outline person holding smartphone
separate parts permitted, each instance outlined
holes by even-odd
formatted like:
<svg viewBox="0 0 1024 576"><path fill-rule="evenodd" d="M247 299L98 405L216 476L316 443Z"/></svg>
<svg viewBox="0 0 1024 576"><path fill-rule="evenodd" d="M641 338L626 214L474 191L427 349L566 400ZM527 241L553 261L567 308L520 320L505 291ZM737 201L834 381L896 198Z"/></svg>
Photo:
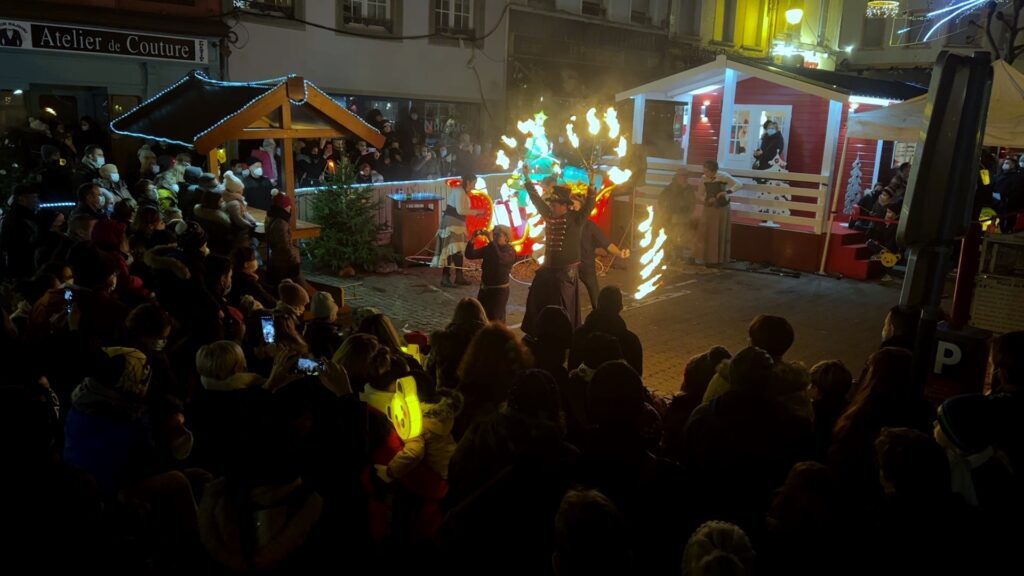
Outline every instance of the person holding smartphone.
<svg viewBox="0 0 1024 576"><path fill-rule="evenodd" d="M505 324L507 304L510 292L509 282L511 269L516 260L515 250L509 245L511 238L511 229L503 225L496 225L491 232L483 229L474 232L465 250L466 259L482 259L482 272L481 283L477 298L484 309L489 321L499 321ZM488 243L477 249L473 241L479 237L487 238Z"/></svg>

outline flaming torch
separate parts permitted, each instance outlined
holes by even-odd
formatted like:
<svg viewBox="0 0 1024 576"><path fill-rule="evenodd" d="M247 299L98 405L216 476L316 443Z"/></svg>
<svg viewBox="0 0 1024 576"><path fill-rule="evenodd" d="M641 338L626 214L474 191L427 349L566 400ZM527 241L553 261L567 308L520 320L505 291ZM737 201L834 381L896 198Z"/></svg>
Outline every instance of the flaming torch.
<svg viewBox="0 0 1024 576"><path fill-rule="evenodd" d="M639 264L644 267L640 270L640 283L634 295L634 300L640 300L652 292L659 286L662 275L660 271L655 275L655 271L662 269L661 264L664 257L664 246L667 236L663 228L659 229L656 236L653 232L654 212L653 207L648 204L647 209L648 217L639 224L637 230L642 235L639 245L641 249L646 250L639 259Z"/></svg>

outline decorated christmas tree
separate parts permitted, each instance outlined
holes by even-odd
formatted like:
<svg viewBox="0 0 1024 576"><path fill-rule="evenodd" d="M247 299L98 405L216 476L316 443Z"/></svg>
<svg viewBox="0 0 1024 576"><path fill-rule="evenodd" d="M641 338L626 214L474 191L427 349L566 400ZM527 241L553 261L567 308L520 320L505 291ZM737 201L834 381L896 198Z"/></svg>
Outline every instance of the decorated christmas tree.
<svg viewBox="0 0 1024 576"><path fill-rule="evenodd" d="M848 181L844 201L844 205L843 214L850 214L853 208L861 198L863 190L861 183L861 162L858 154L857 159L853 162L852 167Z"/></svg>

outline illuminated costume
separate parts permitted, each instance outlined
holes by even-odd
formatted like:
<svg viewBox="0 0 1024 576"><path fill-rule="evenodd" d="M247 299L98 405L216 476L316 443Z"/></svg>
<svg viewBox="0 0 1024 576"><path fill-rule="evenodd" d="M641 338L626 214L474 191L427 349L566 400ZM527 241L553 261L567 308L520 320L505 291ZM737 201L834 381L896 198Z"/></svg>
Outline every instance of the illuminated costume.
<svg viewBox="0 0 1024 576"><path fill-rule="evenodd" d="M578 295L578 269L581 257L581 243L585 225L596 201L596 191L590 188L582 207L577 211L569 210L562 216L556 217L548 203L559 203L571 206L572 202L569 188L556 185L546 200L538 194L528 175L524 175L527 191L534 205L545 221L545 254L543 264L537 272L529 291L522 330L531 335L535 323L544 307L551 305L560 306L565 309L575 329L582 323Z"/></svg>
<svg viewBox="0 0 1024 576"><path fill-rule="evenodd" d="M466 227L466 218L472 211L469 195L472 184L476 180L476 176L468 176L463 178L463 183L462 187L452 189L449 193L445 209L437 236L437 243L432 266L442 268L442 277L441 286L446 287L452 287L450 272L451 267L455 267L456 273L455 284L462 285L470 285L469 281L465 279L463 269L463 255L468 239L468 233Z"/></svg>

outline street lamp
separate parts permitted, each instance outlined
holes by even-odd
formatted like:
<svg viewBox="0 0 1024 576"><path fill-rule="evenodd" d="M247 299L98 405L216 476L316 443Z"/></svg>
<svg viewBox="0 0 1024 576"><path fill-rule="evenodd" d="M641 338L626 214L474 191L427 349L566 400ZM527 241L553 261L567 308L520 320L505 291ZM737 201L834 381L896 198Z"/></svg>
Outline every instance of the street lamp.
<svg viewBox="0 0 1024 576"><path fill-rule="evenodd" d="M804 14L804 4L803 0L790 0L786 11L785 12L785 16L786 20L789 25L797 25L802 21Z"/></svg>

